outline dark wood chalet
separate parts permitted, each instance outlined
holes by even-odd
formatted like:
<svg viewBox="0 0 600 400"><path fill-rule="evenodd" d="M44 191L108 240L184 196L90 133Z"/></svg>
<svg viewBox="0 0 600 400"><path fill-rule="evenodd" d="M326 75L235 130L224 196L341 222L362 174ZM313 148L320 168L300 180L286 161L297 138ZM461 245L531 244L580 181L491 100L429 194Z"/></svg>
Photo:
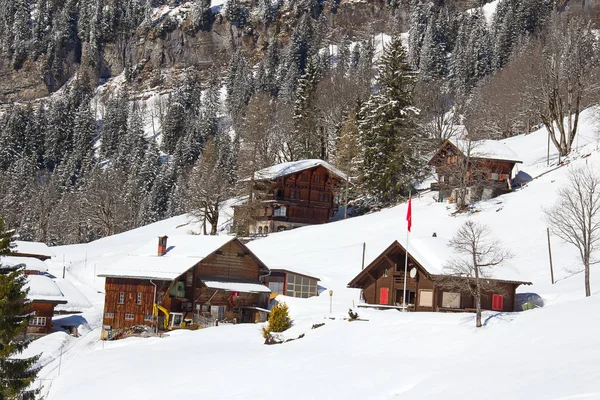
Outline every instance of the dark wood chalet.
<svg viewBox="0 0 600 400"><path fill-rule="evenodd" d="M464 140L446 140L428 163L434 167L437 178L437 182L431 184L431 189L439 191L439 199L454 202L456 198L455 191L464 174L466 174L467 183L467 201L471 200L492 198L511 190L513 168L518 163L522 163L514 152L505 145L497 141L489 140L474 141Z"/></svg>
<svg viewBox="0 0 600 400"><path fill-rule="evenodd" d="M420 243L418 257L409 250L407 271L408 271L406 303L409 310L418 311L474 311L474 299L470 294L462 292L458 287L449 286L447 282L448 275L445 275L439 266L439 245L433 246L427 250L427 241ZM404 283L405 248L396 240L379 256L364 269L349 283L348 287L362 289L362 297L367 304L385 308L402 308ZM516 288L520 285L530 285L530 282L498 279L486 279L494 282L495 292L484 292L482 299L482 309L510 312L514 310ZM469 279L467 278L452 278L456 279ZM432 242L438 239L432 238ZM435 259L433 263L428 261Z"/></svg>
<svg viewBox="0 0 600 400"><path fill-rule="evenodd" d="M318 295L318 283L321 279L285 269L271 269L271 274L263 278L263 280L268 286L271 291L273 297L280 294L292 297L306 298L316 296Z"/></svg>
<svg viewBox="0 0 600 400"><path fill-rule="evenodd" d="M66 304L67 302L60 289L50 277L43 275L28 275L26 287L30 290L28 294L30 319L26 332L28 336L42 336L53 332L53 326L52 321L55 306L59 304Z"/></svg>
<svg viewBox="0 0 600 400"><path fill-rule="evenodd" d="M286 230L307 225L327 223L337 211L342 188L348 180L348 176L323 160L315 159L309 159L275 165L256 172L254 179L257 190L266 191L266 195L258 215L254 216L253 221L248 228L249 234L265 234L270 232ZM234 223L239 223L239 207L234 210ZM245 182L250 182L249 177Z"/></svg>
<svg viewBox="0 0 600 400"><path fill-rule="evenodd" d="M208 321L225 320L240 322L257 322L266 320L270 290L261 282L261 278L269 273L268 268L240 240L225 236L206 236L182 235L169 238L165 236L159 238L158 245L154 242L122 260L98 276L106 277L103 328L103 338L108 338L117 330L136 325L146 325L156 327L161 330L179 328L192 325L206 325Z"/></svg>

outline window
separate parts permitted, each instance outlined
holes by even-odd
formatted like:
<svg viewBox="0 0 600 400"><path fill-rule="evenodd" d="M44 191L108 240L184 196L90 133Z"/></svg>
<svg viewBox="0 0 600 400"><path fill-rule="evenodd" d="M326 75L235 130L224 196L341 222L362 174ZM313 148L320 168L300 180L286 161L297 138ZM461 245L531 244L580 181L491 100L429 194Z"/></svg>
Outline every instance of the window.
<svg viewBox="0 0 600 400"><path fill-rule="evenodd" d="M493 294L492 297L492 310L497 311L502 311L503 309L503 296L498 294Z"/></svg>
<svg viewBox="0 0 600 400"><path fill-rule="evenodd" d="M388 299L389 289L387 288L380 288L380 299L379 304L383 305L387 305L388 303Z"/></svg>
<svg viewBox="0 0 600 400"><path fill-rule="evenodd" d="M315 174L313 177L314 182L316 183L320 183L321 181L321 175Z"/></svg>
<svg viewBox="0 0 600 400"><path fill-rule="evenodd" d="M499 174L497 173L491 173L491 179L494 180L498 180L499 178Z"/></svg>
<svg viewBox="0 0 600 400"><path fill-rule="evenodd" d="M287 211L285 206L281 206L281 207L275 209L274 212L274 216L279 217L285 217L286 215L286 211Z"/></svg>
<svg viewBox="0 0 600 400"><path fill-rule="evenodd" d="M135 316L134 314L130 313L126 313L125 316L125 320L133 320Z"/></svg>
<svg viewBox="0 0 600 400"><path fill-rule="evenodd" d="M421 307L432 307L433 305L433 291L431 290L419 290L419 301L418 305Z"/></svg>
<svg viewBox="0 0 600 400"><path fill-rule="evenodd" d="M144 320L145 321L153 321L153 315L145 315Z"/></svg>
<svg viewBox="0 0 600 400"><path fill-rule="evenodd" d="M140 305L142 304L143 294L142 292L138 292L137 295L137 304Z"/></svg>
<svg viewBox="0 0 600 400"><path fill-rule="evenodd" d="M125 292L120 292L119 295L119 299L118 303L120 304L124 304L125 302Z"/></svg>
<svg viewBox="0 0 600 400"><path fill-rule="evenodd" d="M443 292L442 295L442 307L447 308L460 308L460 302L461 298L460 293L447 292Z"/></svg>
<svg viewBox="0 0 600 400"><path fill-rule="evenodd" d="M107 319L111 319L114 318L114 313L105 313L104 317Z"/></svg>
<svg viewBox="0 0 600 400"><path fill-rule="evenodd" d="M46 317L32 317L34 318L30 319L29 325L32 326L46 326Z"/></svg>
<svg viewBox="0 0 600 400"><path fill-rule="evenodd" d="M445 181L445 176L443 175L442 174L439 178L439 182L442 183L446 182Z"/></svg>
<svg viewBox="0 0 600 400"><path fill-rule="evenodd" d="M268 286L272 293L279 294L283 294L284 284L284 282L270 282L269 281Z"/></svg>
<svg viewBox="0 0 600 400"><path fill-rule="evenodd" d="M307 182L309 181L308 174L306 173L304 173L300 175L300 181L303 182Z"/></svg>
<svg viewBox="0 0 600 400"><path fill-rule="evenodd" d="M186 285L187 287L191 287L193 284L193 272L192 270L188 270L186 274Z"/></svg>
<svg viewBox="0 0 600 400"><path fill-rule="evenodd" d="M263 232L263 228L259 226L258 229L258 234L262 234Z"/></svg>
<svg viewBox="0 0 600 400"><path fill-rule="evenodd" d="M270 233L269 232L269 227L267 226L265 226L263 232L266 234Z"/></svg>
<svg viewBox="0 0 600 400"><path fill-rule="evenodd" d="M385 270L384 268L383 277L388 277L388 269L386 268Z"/></svg>
<svg viewBox="0 0 600 400"><path fill-rule="evenodd" d="M329 202L329 194L325 192L320 192L319 195L319 202Z"/></svg>

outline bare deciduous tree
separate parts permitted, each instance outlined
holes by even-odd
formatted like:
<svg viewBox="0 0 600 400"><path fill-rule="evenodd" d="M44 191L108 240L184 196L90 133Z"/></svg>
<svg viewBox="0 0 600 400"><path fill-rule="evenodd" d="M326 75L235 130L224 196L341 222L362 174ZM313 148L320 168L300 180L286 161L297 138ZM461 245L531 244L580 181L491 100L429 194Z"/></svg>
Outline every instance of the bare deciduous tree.
<svg viewBox="0 0 600 400"><path fill-rule="evenodd" d="M586 296L591 296L590 279L590 265L598 262L592 258L600 242L600 177L590 166L569 170L569 184L559 189L557 202L550 209L543 209L553 233L567 243L571 244L578 249L585 274L585 288Z"/></svg>
<svg viewBox="0 0 600 400"><path fill-rule="evenodd" d="M590 23L570 13L555 14L540 51L541 57L540 80L534 83L540 88L536 95L541 120L549 132L551 140L558 150L560 156L567 156L570 152L578 130L579 116L582 109L586 107L584 101L590 86L588 80L590 71L594 65L597 57L594 51L594 36L592 32Z"/></svg>
<svg viewBox="0 0 600 400"><path fill-rule="evenodd" d="M415 98L416 106L421 110L420 117L420 126L428 136L434 139L437 145L441 145L446 140L455 136L457 132L457 128L458 116L461 112L456 108L457 104L449 90L440 88L440 82L419 82L415 89Z"/></svg>
<svg viewBox="0 0 600 400"><path fill-rule="evenodd" d="M212 138L205 145L201 158L197 162L192 171L190 176L189 187L189 204L191 208L191 214L202 221L204 235L208 234L206 225L211 224L210 235L216 235L219 221L219 213L222 203L226 200L230 198L233 193L233 186L227 175L227 171L220 164L218 151Z"/></svg>
<svg viewBox="0 0 600 400"><path fill-rule="evenodd" d="M450 240L449 245L455 252L457 256L449 261L445 268L447 276L438 279L441 287L457 288L463 293L467 293L474 297L476 312L476 327L481 327L481 300L483 292L495 291L502 293L502 289L497 282L491 279L493 268L500 265L512 256L510 252L504 248L499 241L491 236L491 230L486 226L469 220L463 224L454 237Z"/></svg>

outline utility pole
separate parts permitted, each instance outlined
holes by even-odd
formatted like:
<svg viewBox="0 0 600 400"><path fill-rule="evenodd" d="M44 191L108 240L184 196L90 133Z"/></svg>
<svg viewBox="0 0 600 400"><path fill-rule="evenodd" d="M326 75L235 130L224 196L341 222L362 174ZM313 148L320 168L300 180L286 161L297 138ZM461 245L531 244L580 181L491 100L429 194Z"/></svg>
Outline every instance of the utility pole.
<svg viewBox="0 0 600 400"><path fill-rule="evenodd" d="M550 233L549 228L547 228L547 236L548 244L549 260L550 266L551 278L552 284L555 284L553 269L552 256L551 250Z"/></svg>
<svg viewBox="0 0 600 400"><path fill-rule="evenodd" d="M364 270L365 262L366 246L366 242L363 242L362 260L361 269L362 270Z"/></svg>
<svg viewBox="0 0 600 400"><path fill-rule="evenodd" d="M333 290L329 290L330 300L330 315L332 312L332 304Z"/></svg>

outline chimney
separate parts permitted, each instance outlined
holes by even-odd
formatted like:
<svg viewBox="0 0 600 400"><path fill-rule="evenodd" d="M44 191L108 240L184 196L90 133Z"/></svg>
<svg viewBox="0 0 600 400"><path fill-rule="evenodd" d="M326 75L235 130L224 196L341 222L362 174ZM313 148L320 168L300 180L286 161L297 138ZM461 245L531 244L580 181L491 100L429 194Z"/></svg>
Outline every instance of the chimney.
<svg viewBox="0 0 600 400"><path fill-rule="evenodd" d="M167 242L168 236L159 236L158 239L158 256L164 256L167 252Z"/></svg>

